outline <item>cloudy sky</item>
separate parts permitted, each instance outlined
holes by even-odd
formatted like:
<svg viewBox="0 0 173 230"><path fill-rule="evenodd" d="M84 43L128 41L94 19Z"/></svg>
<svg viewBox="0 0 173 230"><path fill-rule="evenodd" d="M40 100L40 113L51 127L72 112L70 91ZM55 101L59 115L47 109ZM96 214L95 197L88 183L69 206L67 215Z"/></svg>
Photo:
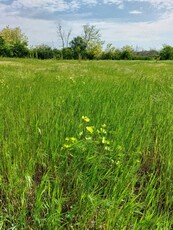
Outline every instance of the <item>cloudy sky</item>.
<svg viewBox="0 0 173 230"><path fill-rule="evenodd" d="M95 25L101 32L102 38L106 43L110 43L119 48L125 45L132 45L135 47L148 49L153 48L160 49L163 44L173 45L173 0L0 0L0 29L8 25L12 27L20 26L23 32L28 36L30 45L45 44L55 47L60 47L60 43L57 36L57 24L59 21L67 32L72 27L72 34L71 39L75 36L82 34L82 25L86 24Z"/></svg>

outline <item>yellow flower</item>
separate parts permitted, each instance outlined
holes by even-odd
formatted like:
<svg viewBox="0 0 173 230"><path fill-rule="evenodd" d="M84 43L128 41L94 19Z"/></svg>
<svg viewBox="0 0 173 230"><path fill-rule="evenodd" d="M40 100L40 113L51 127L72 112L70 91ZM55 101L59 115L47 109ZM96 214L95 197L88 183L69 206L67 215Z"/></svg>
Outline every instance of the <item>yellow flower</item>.
<svg viewBox="0 0 173 230"><path fill-rule="evenodd" d="M106 140L106 138L104 136L102 139L102 143L106 145L110 145L110 141Z"/></svg>
<svg viewBox="0 0 173 230"><path fill-rule="evenodd" d="M73 137L70 138L70 139L72 143L73 143L77 142L77 138Z"/></svg>
<svg viewBox="0 0 173 230"><path fill-rule="evenodd" d="M123 149L123 147L119 145L117 146L117 150L122 151Z"/></svg>
<svg viewBox="0 0 173 230"><path fill-rule="evenodd" d="M65 144L62 146L66 149L70 148L72 146L70 145Z"/></svg>
<svg viewBox="0 0 173 230"><path fill-rule="evenodd" d="M86 116L82 116L82 120L88 123L89 121L90 123L90 119Z"/></svg>
<svg viewBox="0 0 173 230"><path fill-rule="evenodd" d="M88 126L86 127L87 131L88 131L92 134L94 131L94 127L92 126Z"/></svg>

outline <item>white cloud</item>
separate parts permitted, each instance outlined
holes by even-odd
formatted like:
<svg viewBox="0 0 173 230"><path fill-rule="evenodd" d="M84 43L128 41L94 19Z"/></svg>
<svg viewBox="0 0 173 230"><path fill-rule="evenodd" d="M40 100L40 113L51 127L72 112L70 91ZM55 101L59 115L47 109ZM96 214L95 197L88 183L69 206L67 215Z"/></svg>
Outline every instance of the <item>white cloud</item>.
<svg viewBox="0 0 173 230"><path fill-rule="evenodd" d="M106 4L117 4L118 5L123 3L123 0L103 0L103 3Z"/></svg>
<svg viewBox="0 0 173 230"><path fill-rule="evenodd" d="M50 12L50 13L54 12L58 12L71 11L76 10L85 5L92 6L94 6L101 3L106 4L114 4L118 6L119 8L123 8L122 7L123 0L102 0L102 2L97 0L69 0L71 1L63 0L14 0L11 4L9 8L9 10L14 11L25 9L29 9L27 10L34 9L38 9L44 11ZM4 4L4 6L8 7L10 5L5 5L5 1L6 0L0 0L0 3Z"/></svg>
<svg viewBox="0 0 173 230"><path fill-rule="evenodd" d="M172 10L173 8L173 1L171 0L126 0L129 2L145 2L150 4L155 7L160 9L163 8L167 9L168 10Z"/></svg>
<svg viewBox="0 0 173 230"><path fill-rule="evenodd" d="M17 8L18 9L23 8L27 9L32 8L37 8L49 11L49 12L62 11L77 9L80 7L79 2L76 0L72 0L69 2L67 2L63 0L16 0L12 3L11 7L15 9Z"/></svg>
<svg viewBox="0 0 173 230"><path fill-rule="evenodd" d="M134 10L133 11L129 11L129 14L133 14L137 15L138 14L142 14L143 12L142 11Z"/></svg>
<svg viewBox="0 0 173 230"><path fill-rule="evenodd" d="M99 2L96 0L82 0L82 3L86 5L95 5Z"/></svg>
<svg viewBox="0 0 173 230"><path fill-rule="evenodd" d="M117 6L119 9L123 9L124 7L124 1L122 0L103 0L104 5L105 4L109 4L109 5L113 4Z"/></svg>
<svg viewBox="0 0 173 230"><path fill-rule="evenodd" d="M45 10L49 12L61 12L65 11L70 10L70 11L78 9L82 6L80 5L96 5L98 2L98 0L69 0L71 1L63 0L14 0L11 5L11 9L23 9L21 8L28 9L35 8L40 9L44 11ZM0 0L1 3L4 0Z"/></svg>
<svg viewBox="0 0 173 230"><path fill-rule="evenodd" d="M26 9L37 8L41 10L41 9L50 12L73 10L79 9L82 5L86 5L91 6L99 4L116 5L119 9L123 9L124 5L128 2L135 2L144 3L144 2L149 4L156 8L160 9L173 10L173 1L171 0L67 0L19 0L14 0L11 5L11 9L19 9L23 8ZM0 0L1 4L5 4L6 0Z"/></svg>

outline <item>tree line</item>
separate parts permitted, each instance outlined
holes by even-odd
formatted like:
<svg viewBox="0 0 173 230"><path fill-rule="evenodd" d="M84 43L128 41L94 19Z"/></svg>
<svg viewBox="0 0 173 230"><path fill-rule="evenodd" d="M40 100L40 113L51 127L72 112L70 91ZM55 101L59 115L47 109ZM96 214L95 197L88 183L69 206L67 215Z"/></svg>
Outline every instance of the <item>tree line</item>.
<svg viewBox="0 0 173 230"><path fill-rule="evenodd" d="M79 36L74 37L72 40L70 39L72 30L65 31L60 23L58 23L57 28L57 36L62 48L59 49L50 47L50 46L44 44L38 45L34 47L28 47L28 40L27 36L23 33L20 27L12 28L7 26L0 31L0 57L14 57L25 58L23 57L42 59L61 59L98 60L151 60L155 59L159 60L173 60L173 47L169 45L163 45L163 48L160 50L150 49L152 50L134 50L132 46L127 45L120 49L118 49L111 44L107 44L105 50L103 47L104 41L102 41L101 36L100 30L95 27L97 26L89 25L83 25L83 33Z"/></svg>

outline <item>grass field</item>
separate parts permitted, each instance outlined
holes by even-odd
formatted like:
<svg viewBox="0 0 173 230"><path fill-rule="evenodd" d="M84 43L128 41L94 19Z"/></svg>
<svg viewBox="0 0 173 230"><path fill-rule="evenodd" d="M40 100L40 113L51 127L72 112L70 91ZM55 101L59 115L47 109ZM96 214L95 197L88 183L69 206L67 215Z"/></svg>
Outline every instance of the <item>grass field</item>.
<svg viewBox="0 0 173 230"><path fill-rule="evenodd" d="M161 229L166 230L173 229L173 62L117 61L59 61L53 60L43 61L24 59L0 59L0 229L28 229L69 230L84 229L102 230Z"/></svg>

